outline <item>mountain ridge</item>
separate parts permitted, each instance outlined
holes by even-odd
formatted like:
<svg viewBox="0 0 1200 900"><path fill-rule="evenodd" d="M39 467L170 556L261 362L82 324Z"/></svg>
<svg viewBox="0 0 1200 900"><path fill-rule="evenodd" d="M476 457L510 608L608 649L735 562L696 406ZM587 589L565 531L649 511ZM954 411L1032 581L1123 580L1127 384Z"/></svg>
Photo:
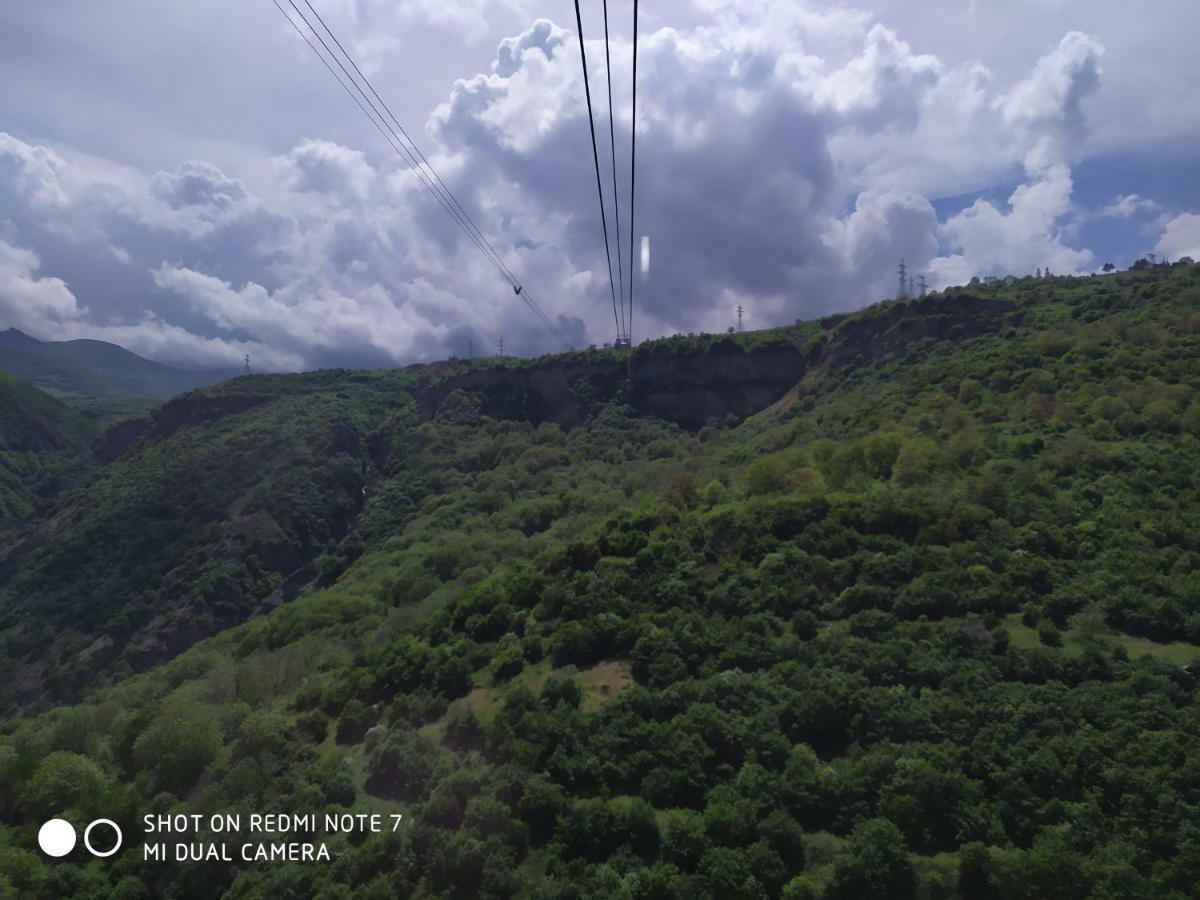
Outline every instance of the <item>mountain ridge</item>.
<svg viewBox="0 0 1200 900"><path fill-rule="evenodd" d="M67 400L99 399L106 400L158 400L230 377L234 372L194 371L178 369L143 358L118 345L96 340L42 341L13 328L0 332L0 371L30 383L39 388Z"/></svg>

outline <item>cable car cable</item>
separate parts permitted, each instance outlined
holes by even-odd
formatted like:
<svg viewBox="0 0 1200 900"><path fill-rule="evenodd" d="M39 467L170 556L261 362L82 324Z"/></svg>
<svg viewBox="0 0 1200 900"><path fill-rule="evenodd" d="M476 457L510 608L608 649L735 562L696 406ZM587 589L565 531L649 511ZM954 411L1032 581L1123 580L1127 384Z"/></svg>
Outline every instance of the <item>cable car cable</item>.
<svg viewBox="0 0 1200 900"><path fill-rule="evenodd" d="M600 171L588 72L582 27L581 13L579 0L575 0L575 8L577 20L578 37L582 64L595 169L605 243L606 257L607 257L614 318L619 336L621 327L617 309L615 286L612 276L611 254L601 176Z"/></svg>
<svg viewBox="0 0 1200 900"><path fill-rule="evenodd" d="M617 181L617 168L615 150L615 127L614 122L609 31L607 7L607 0L603 0L603 13L605 36L605 48L609 119L613 193L618 261L620 320L617 339L625 337L623 330L625 326L625 314L622 253L621 242L621 230L619 210L619 193Z"/></svg>
<svg viewBox="0 0 1200 900"><path fill-rule="evenodd" d="M388 123L384 116L349 73L328 45L292 0L287 2L317 39L353 86L366 102L366 106L343 80L304 32L277 0L271 0L339 84L397 153L408 165L451 218L460 226L484 256L497 270L554 336L567 343L566 338L558 327L523 290L523 286L461 206L446 187L445 196L437 189L413 154ZM340 44L322 20L323 26L340 48ZM437 173L426 160L426 164L436 179ZM416 153L420 153L414 142L409 139ZM451 199L461 212L457 212L451 205ZM347 59L354 65L348 54Z"/></svg>
<svg viewBox="0 0 1200 900"><path fill-rule="evenodd" d="M638 27L638 0L634 0L633 42L632 57L632 102L631 135L630 208L630 242L631 276L629 295L628 330L626 335L632 352L632 329L634 285L636 281L634 257L635 232L636 168L637 89Z"/></svg>

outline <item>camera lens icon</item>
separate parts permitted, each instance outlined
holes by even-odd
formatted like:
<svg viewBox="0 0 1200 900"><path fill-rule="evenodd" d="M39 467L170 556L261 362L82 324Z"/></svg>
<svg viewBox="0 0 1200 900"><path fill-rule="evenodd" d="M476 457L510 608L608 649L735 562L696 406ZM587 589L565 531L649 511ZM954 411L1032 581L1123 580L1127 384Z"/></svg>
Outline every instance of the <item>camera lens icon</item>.
<svg viewBox="0 0 1200 900"><path fill-rule="evenodd" d="M113 820L102 818L91 822L84 831L84 845L93 856L104 858L114 855L120 849L123 839L123 835L121 829ZM97 850L90 841L92 831L98 825L107 825L115 834L115 841L108 850Z"/></svg>
<svg viewBox="0 0 1200 900"><path fill-rule="evenodd" d="M119 850L123 842L123 834L119 826L111 819L101 818L90 822L84 831L83 841L85 847L94 857L103 858L112 856ZM75 848L77 841L77 834L73 825L64 819L56 818L43 823L38 833L38 843L40 848L47 856L58 858L66 856ZM108 849L97 849L92 842L92 833L98 826L106 826L114 832L116 838Z"/></svg>

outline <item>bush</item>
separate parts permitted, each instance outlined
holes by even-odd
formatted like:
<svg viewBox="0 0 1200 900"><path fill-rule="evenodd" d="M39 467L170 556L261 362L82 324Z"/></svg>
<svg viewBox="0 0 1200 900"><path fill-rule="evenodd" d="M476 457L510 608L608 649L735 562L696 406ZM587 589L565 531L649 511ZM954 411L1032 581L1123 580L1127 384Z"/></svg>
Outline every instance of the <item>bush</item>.
<svg viewBox="0 0 1200 900"><path fill-rule="evenodd" d="M190 787L216 757L222 745L222 737L216 714L208 707L194 703L172 702L161 711L133 745L134 764L141 770L152 773L154 783L161 789L181 795Z"/></svg>
<svg viewBox="0 0 1200 900"><path fill-rule="evenodd" d="M781 491L788 488L791 469L786 459L782 456L776 454L761 457L749 465L746 475L747 485L751 494L760 495Z"/></svg>
<svg viewBox="0 0 1200 900"><path fill-rule="evenodd" d="M1045 620L1038 625L1038 635L1041 642L1048 647L1062 647L1063 642L1061 633L1051 620Z"/></svg>
<svg viewBox="0 0 1200 900"><path fill-rule="evenodd" d="M375 719L374 713L362 702L356 698L348 701L345 705L337 722L336 735L336 741L340 744L355 744L362 741Z"/></svg>

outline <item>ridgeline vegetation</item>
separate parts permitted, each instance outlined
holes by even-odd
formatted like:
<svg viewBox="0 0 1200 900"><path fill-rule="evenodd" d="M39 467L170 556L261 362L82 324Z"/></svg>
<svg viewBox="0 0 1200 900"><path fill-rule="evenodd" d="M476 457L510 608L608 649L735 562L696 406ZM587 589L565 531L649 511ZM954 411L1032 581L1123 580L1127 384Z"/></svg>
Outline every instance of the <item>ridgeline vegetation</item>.
<svg viewBox="0 0 1200 900"><path fill-rule="evenodd" d="M768 332L661 340L636 349L632 389L603 375L624 362L605 351L528 362L464 361L408 370L249 377L191 393L97 439L0 550L0 895L37 897L556 898L1189 898L1200 876L1200 267L1184 263L1098 278L1023 279L890 304ZM403 812L396 833L327 837L332 864L159 863L142 860L140 818L147 813L328 812ZM37 824L52 816L120 821L131 846L110 860L49 860L36 851ZM753 387L691 397L674 421L638 372L720 358ZM504 374L555 368L571 389L551 411L544 388ZM785 373L772 404L746 417L741 407ZM756 359L770 360L771 377L752 377ZM696 426L693 413L729 407Z"/></svg>

